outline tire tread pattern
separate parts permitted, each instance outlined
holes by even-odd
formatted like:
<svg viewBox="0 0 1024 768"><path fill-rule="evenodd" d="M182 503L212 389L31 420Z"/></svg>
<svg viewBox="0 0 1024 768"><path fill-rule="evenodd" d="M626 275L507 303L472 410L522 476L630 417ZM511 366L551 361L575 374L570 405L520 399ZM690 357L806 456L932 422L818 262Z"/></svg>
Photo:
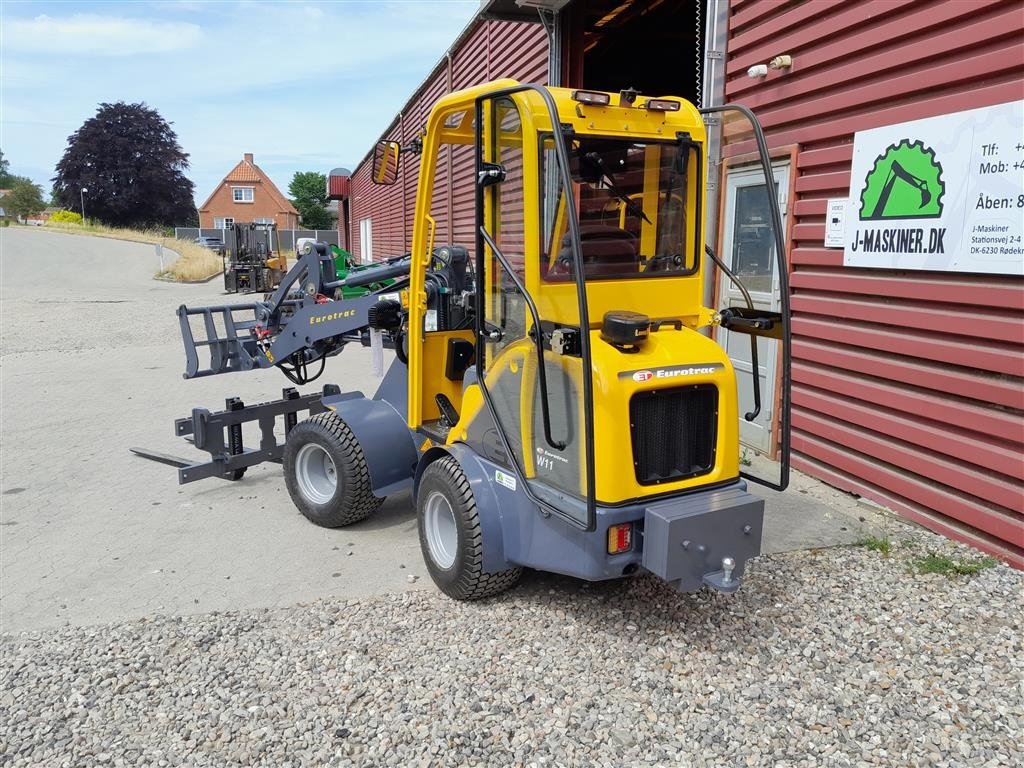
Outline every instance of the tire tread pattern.
<svg viewBox="0 0 1024 768"><path fill-rule="evenodd" d="M384 499L373 495L369 470L363 451L355 435L341 417L332 411L327 411L313 416L300 423L296 428L306 424L313 425L327 432L337 443L346 461L348 471L344 473L346 502L344 512L333 517L329 524L310 518L313 522L326 527L340 527L350 525L367 518L383 504ZM310 517L303 509L303 514Z"/></svg>
<svg viewBox="0 0 1024 768"><path fill-rule="evenodd" d="M440 475L451 493L452 499L465 524L467 561L457 580L449 585L438 585L447 595L462 600L479 600L502 592L517 584L523 569L515 567L494 573L483 572L483 538L476 504L470 484L457 460L450 455L437 460L426 471ZM424 546L424 557L429 557Z"/></svg>

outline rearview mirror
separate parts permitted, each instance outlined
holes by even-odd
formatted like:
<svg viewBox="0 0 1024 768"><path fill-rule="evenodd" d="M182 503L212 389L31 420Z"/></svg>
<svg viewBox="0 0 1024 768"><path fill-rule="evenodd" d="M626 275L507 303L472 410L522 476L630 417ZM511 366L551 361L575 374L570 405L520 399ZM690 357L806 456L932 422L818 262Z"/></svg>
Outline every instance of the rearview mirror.
<svg viewBox="0 0 1024 768"><path fill-rule="evenodd" d="M380 185L392 185L397 181L399 165L400 145L394 141L381 140L375 145L372 170L372 183Z"/></svg>

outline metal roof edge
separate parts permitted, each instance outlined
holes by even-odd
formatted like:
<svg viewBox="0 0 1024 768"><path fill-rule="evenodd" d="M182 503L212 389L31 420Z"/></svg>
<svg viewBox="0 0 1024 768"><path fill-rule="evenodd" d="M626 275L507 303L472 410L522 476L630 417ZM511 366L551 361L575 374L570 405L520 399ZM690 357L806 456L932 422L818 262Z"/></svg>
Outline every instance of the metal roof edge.
<svg viewBox="0 0 1024 768"><path fill-rule="evenodd" d="M542 7L552 10L559 10L570 2L570 0L552 1L546 2L528 1L520 3L516 0L483 0L479 13L483 18L493 20L540 23L540 18L538 12Z"/></svg>
<svg viewBox="0 0 1024 768"><path fill-rule="evenodd" d="M377 142L388 134L398 122L401 116L408 110L410 106L426 88L446 63L449 57L455 53L461 44L473 34L481 24L490 19L484 15L487 5L482 4L480 8L462 30L451 45L447 48L438 61L405 102L402 107L385 128L378 136ZM376 140L371 147L355 167L351 175L355 177L372 155Z"/></svg>

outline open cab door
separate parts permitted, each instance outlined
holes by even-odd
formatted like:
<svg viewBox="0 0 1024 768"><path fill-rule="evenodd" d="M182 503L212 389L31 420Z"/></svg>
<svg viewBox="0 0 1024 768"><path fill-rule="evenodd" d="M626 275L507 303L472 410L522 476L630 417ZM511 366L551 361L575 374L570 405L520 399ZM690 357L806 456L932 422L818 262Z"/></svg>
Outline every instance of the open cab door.
<svg viewBox="0 0 1024 768"><path fill-rule="evenodd" d="M749 109L738 104L700 109L710 135L717 132L730 157L748 159L745 163L730 164L720 211L725 226L720 226L722 253L707 248L707 255L721 273L715 300L718 311L717 341L727 350L736 371L740 407L741 477L780 491L788 487L790 463L791 377L791 343L788 268L780 194L786 194L785 169L773 166L760 123Z"/></svg>

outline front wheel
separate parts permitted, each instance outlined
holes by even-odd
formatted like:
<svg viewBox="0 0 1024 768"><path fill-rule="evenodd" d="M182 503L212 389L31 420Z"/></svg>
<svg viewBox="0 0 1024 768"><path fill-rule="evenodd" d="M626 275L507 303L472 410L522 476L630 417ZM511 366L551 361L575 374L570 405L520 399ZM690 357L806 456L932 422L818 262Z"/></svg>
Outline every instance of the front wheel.
<svg viewBox="0 0 1024 768"><path fill-rule="evenodd" d="M457 600L475 600L499 593L513 586L521 576L521 568L511 568L495 573L484 573L483 568L483 536L475 500L468 480L454 456L447 456L432 463L423 473L417 494L416 502L419 534L422 553L432 579L442 592Z"/></svg>
<svg viewBox="0 0 1024 768"><path fill-rule="evenodd" d="M369 470L361 447L353 432L343 420L332 411L316 415L296 425L288 434L283 457L283 463L286 485L293 502L303 515L317 525L333 528L352 524L366 518L380 507L384 500L373 495Z"/></svg>

